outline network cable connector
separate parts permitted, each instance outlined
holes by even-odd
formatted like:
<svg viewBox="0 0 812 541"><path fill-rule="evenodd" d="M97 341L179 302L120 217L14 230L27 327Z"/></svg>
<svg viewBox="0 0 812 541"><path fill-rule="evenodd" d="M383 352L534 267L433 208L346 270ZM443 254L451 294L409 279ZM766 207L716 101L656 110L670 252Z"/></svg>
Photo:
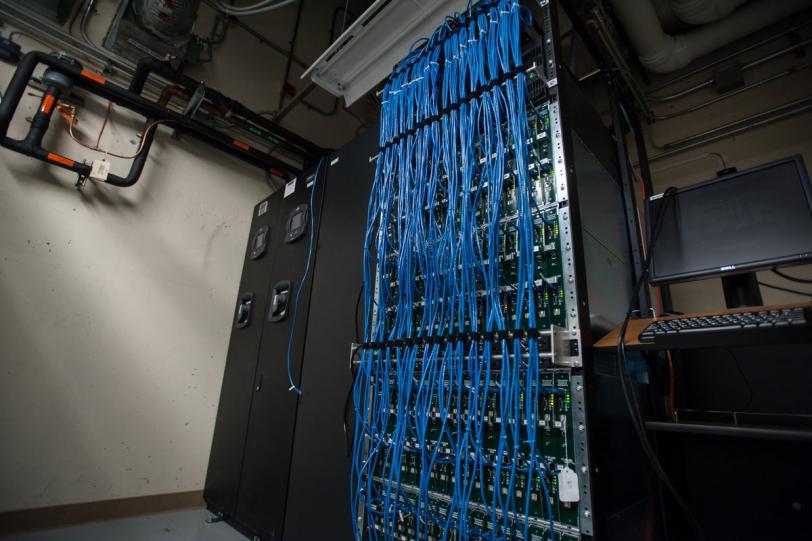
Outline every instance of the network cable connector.
<svg viewBox="0 0 812 541"><path fill-rule="evenodd" d="M516 0L482 1L451 17L395 67L381 94L381 118L375 180L369 202L364 259L364 341L355 362L357 374L352 396L356 414L351 485L356 538L413 540L456 539L575 540L591 530L583 375L572 370L583 365L569 201L560 117L554 94L555 77L538 66L546 66L544 36L521 38L533 29L531 12Z"/></svg>

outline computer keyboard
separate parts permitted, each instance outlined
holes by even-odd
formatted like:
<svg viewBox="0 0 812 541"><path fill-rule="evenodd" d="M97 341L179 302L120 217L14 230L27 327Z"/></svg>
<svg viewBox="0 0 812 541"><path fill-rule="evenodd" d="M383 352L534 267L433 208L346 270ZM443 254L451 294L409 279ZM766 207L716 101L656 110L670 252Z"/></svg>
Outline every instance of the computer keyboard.
<svg viewBox="0 0 812 541"><path fill-rule="evenodd" d="M639 335L639 342L653 345L660 348L680 348L726 346L785 342L812 341L812 309L807 306L767 310L757 310L706 316L688 316L657 320L648 325Z"/></svg>

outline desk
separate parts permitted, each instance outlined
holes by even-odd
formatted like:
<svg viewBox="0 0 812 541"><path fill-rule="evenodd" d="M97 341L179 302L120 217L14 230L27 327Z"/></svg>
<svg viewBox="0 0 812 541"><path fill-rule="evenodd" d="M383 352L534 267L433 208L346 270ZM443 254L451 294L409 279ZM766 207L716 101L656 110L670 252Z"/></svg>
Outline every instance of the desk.
<svg viewBox="0 0 812 541"><path fill-rule="evenodd" d="M748 307L733 309L687 313L683 315L668 316L652 318L633 319L629 321L625 336L625 345L627 349L656 349L653 343L640 343L639 338L640 333L650 324L655 321L677 319L703 316L708 317L718 315L767 310L778 310L786 308L812 307L812 302L807 303L798 303L779 305L773 305L761 307ZM593 345L598 349L616 349L621 326L619 325ZM718 344L722 346L730 344Z"/></svg>

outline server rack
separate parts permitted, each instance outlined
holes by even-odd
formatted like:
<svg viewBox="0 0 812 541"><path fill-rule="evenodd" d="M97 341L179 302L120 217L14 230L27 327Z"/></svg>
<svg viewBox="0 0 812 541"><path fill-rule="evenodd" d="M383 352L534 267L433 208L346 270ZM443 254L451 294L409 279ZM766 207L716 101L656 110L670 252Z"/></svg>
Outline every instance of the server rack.
<svg viewBox="0 0 812 541"><path fill-rule="evenodd" d="M611 123L604 122L580 89L580 85L562 60L559 9L574 15L570 2L540 1L524 2L533 12L535 29L542 39L528 45L537 49L523 58L533 78L534 106L547 114L551 157L559 208L555 211L560 232L560 253L565 304L565 321L550 328L554 351L552 364L545 364L544 373L554 383L563 374L573 405L564 426L569 424L575 453L573 465L577 468L580 497L574 513L556 513L555 539L626 539L638 534L645 523L654 531L660 528L658 490L647 471L619 393L618 375L613 360L592 351L592 344L622 320L642 264L637 212L625 139L626 131L619 121L622 92L598 53L595 59L601 69L600 77L606 85L606 97L613 113ZM367 518L363 497L357 513L360 536L366 528L377 528L382 536L389 526ZM531 539L551 539L547 526L536 520ZM415 528L408 525L392 531L402 539L415 539ZM644 147L637 145L645 182L649 183ZM576 20L575 30L595 54L596 48ZM629 106L625 108L631 129L639 135L639 128ZM369 344L374 351L399 344ZM435 496L438 502L449 501L440 488ZM488 518L473 518L480 527ZM405 491L418 494L416 484Z"/></svg>
<svg viewBox="0 0 812 541"><path fill-rule="evenodd" d="M355 328L366 203L375 170L368 159L375 154L377 131L373 130L329 158L319 200L312 286L300 300L295 347L294 379L301 382L303 394L298 398L287 392L286 375L282 374L289 327L266 321L271 289L277 281L299 280L304 263L303 252L284 245L286 216L305 199L301 184L297 188L298 199L285 200L279 193L268 200L269 223L273 223L266 260L247 261L239 291L262 290L255 306L262 328L233 330L205 493L209 509L224 517L243 532L261 539L353 538L347 488L349 468L344 424L352 421L344 416L350 383L350 342L359 342ZM592 342L620 320L640 265L640 244L626 150L617 120L607 128L561 61L558 3L528 1L546 41L540 54L537 104L544 107L550 120L549 134L555 179L562 197L556 213L560 227L566 297L566 323L555 336L555 347L562 353L551 368L568 376L573 405L571 424L581 495L574 523L557 531L574 539L628 539L646 522L659 523L656 490L634 445L627 413L622 409L614 363L592 351ZM610 101L616 114L620 94L610 93ZM602 73L610 87L614 84L609 69ZM255 211L252 236L261 224Z"/></svg>

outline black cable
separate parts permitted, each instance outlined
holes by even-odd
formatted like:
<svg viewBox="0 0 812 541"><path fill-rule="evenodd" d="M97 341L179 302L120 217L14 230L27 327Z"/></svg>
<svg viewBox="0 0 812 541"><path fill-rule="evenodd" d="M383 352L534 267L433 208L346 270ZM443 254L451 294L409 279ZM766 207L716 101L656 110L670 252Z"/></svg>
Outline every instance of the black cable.
<svg viewBox="0 0 812 541"><path fill-rule="evenodd" d="M812 293L800 291L771 284L759 281L757 282L760 286L782 291L791 293L803 296L812 297Z"/></svg>
<svg viewBox="0 0 812 541"><path fill-rule="evenodd" d="M343 427L345 438L347 456L350 457L352 449L352 443L350 434L348 428L349 423L348 418L348 412L350 408L352 394L355 384L356 373L353 369L353 362L355 355L362 351L360 347L351 356L349 366L351 377L351 382L345 398L343 410Z"/></svg>
<svg viewBox="0 0 812 541"><path fill-rule="evenodd" d="M355 374L352 368L352 358L350 364L350 371L352 376L352 380L345 398L343 410L343 428L346 442L347 456L351 457L352 444L348 428L348 412L353 389L355 384ZM356 343L361 343L359 324L359 310L364 288L362 283L360 288L355 306L354 316L355 336Z"/></svg>
<svg viewBox="0 0 812 541"><path fill-rule="evenodd" d="M345 400L343 410L343 427L345 438L346 449L346 453L347 457L351 457L352 447L352 443L350 435L348 429L348 411L352 394L352 391L354 387L354 377L353 381L349 388Z"/></svg>
<svg viewBox="0 0 812 541"><path fill-rule="evenodd" d="M735 366L737 370L741 376L747 388L748 392L748 398L746 403L743 407L738 409L740 411L748 411L753 400L754 394L752 387L740 364L738 357L732 352L730 348L724 348L727 354L734 360Z"/></svg>
<svg viewBox="0 0 812 541"><path fill-rule="evenodd" d="M630 302L620 329L616 350L620 382L626 404L637 436L644 454L662 483L671 494L697 535L697 539L706 539L704 532L696 517L676 490L662 466L647 437L644 425L633 389L627 381L628 374L625 359L625 337L631 316L639 297L640 290L647 280L652 255L670 203L677 188L671 187L666 190L663 195L663 202L649 244L649 248L640 275L634 288Z"/></svg>
<svg viewBox="0 0 812 541"><path fill-rule="evenodd" d="M772 269L772 272L781 277L787 280L800 283L807 283L812 284L812 279L806 279L792 276L788 275L777 269Z"/></svg>
<svg viewBox="0 0 812 541"><path fill-rule="evenodd" d="M360 287L355 307L354 317L355 327L355 339L356 343L361 343L359 324L358 320L359 318L359 310L360 304L362 297L364 288L362 283L361 289Z"/></svg>

